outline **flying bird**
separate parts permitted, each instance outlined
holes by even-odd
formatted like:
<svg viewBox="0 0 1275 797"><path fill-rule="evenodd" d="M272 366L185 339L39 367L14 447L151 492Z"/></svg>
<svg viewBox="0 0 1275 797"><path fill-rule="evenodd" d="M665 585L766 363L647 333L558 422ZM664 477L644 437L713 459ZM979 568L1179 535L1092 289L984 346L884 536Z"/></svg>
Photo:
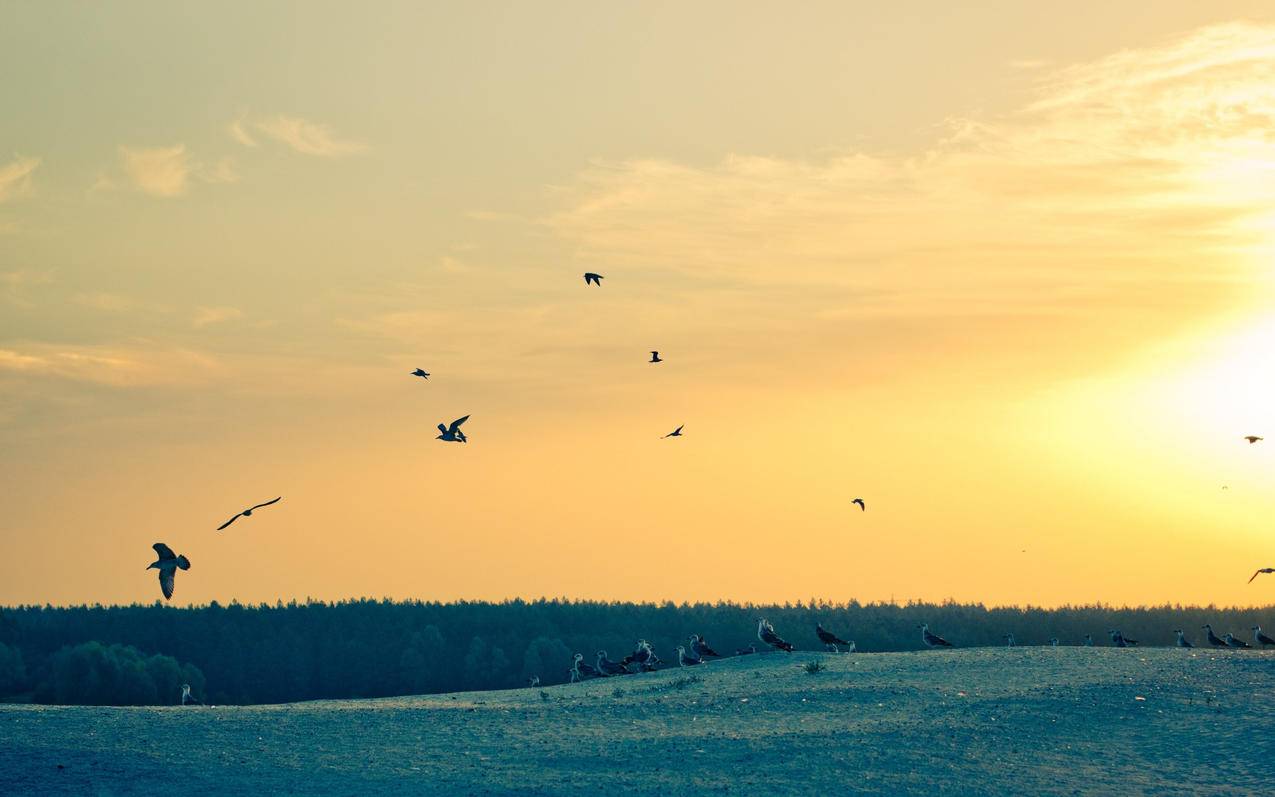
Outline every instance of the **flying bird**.
<svg viewBox="0 0 1275 797"><path fill-rule="evenodd" d="M759 640L773 648L787 652L792 652L794 649L793 645L779 637L775 631L772 625L763 618L759 618L757 635Z"/></svg>
<svg viewBox="0 0 1275 797"><path fill-rule="evenodd" d="M851 503L859 505L862 511L866 511L866 504L862 498L854 498Z"/></svg>
<svg viewBox="0 0 1275 797"><path fill-rule="evenodd" d="M820 641L824 643L826 647L834 652L840 652L838 646L851 647L855 644L841 639L834 634L824 629L821 624L816 623L816 634Z"/></svg>
<svg viewBox="0 0 1275 797"><path fill-rule="evenodd" d="M922 624L918 627L922 632L922 638L925 645L930 648L939 647L954 647L953 644L941 637L929 631L928 624Z"/></svg>
<svg viewBox="0 0 1275 797"><path fill-rule="evenodd" d="M666 435L662 439L670 437L678 437L682 436L682 430L685 425L681 425L672 432Z"/></svg>
<svg viewBox="0 0 1275 797"><path fill-rule="evenodd" d="M592 284L600 287L600 281L604 277L599 274L591 272L586 272L584 275L585 284Z"/></svg>
<svg viewBox="0 0 1275 797"><path fill-rule="evenodd" d="M1261 645L1264 649L1266 645L1275 645L1275 640L1264 634L1264 633L1259 625L1254 625L1251 630L1254 632L1254 638L1256 643Z"/></svg>
<svg viewBox="0 0 1275 797"><path fill-rule="evenodd" d="M460 430L461 425L467 421L470 416L466 415L452 422L449 426L444 426L441 422L437 427L442 433L435 438L447 442L458 442L467 443L467 438L464 433Z"/></svg>
<svg viewBox="0 0 1275 797"><path fill-rule="evenodd" d="M256 505L242 511L234 516L217 528L217 532L223 530L229 526L240 517L250 517L255 510L274 504L281 500L281 496L275 499Z"/></svg>
<svg viewBox="0 0 1275 797"><path fill-rule="evenodd" d="M659 352L654 350L650 352L651 354L651 359L648 361L651 363L659 363L664 361L659 357Z"/></svg>
<svg viewBox="0 0 1275 797"><path fill-rule="evenodd" d="M419 368L416 368L411 374L411 375L427 379L431 375L427 372L426 372Z"/></svg>
<svg viewBox="0 0 1275 797"><path fill-rule="evenodd" d="M1210 624L1206 624L1201 628L1207 632L1207 639L1211 646L1216 647L1226 647L1227 643L1216 636Z"/></svg>
<svg viewBox="0 0 1275 797"><path fill-rule="evenodd" d="M716 653L700 635L696 634L692 634L690 638L691 649L697 658L713 657L720 657L721 654Z"/></svg>
<svg viewBox="0 0 1275 797"><path fill-rule="evenodd" d="M158 560L148 566L147 570L154 568L158 570L158 579L165 599L171 599L174 591L175 573L177 569L189 570L191 566L190 562L185 555L177 556L165 543L155 543L152 547L158 556Z"/></svg>
<svg viewBox="0 0 1275 797"><path fill-rule="evenodd" d="M1249 435L1243 438L1250 444L1254 444L1257 442L1265 440L1262 436Z"/></svg>
<svg viewBox="0 0 1275 797"><path fill-rule="evenodd" d="M1257 570L1249 580L1250 581L1246 583L1251 583L1258 575L1263 574L1270 574L1275 573L1275 567L1268 567L1266 568L1262 568Z"/></svg>

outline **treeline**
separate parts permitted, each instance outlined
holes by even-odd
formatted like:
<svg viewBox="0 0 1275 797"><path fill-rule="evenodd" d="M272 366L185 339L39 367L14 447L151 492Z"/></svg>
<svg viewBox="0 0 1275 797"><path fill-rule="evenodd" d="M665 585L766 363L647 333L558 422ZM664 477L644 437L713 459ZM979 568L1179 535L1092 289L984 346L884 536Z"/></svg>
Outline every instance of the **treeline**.
<svg viewBox="0 0 1275 797"><path fill-rule="evenodd" d="M196 696L207 703L244 704L369 697L516 687L535 675L544 685L564 682L575 651L592 663L599 649L620 660L640 638L649 640L665 663L676 662L675 647L699 632L723 655L755 643L756 618L764 615L799 650L823 650L814 633L815 622L856 643L860 652L917 650L921 645L917 625L924 622L960 647L1001 646L1003 635L1012 632L1020 645L1044 645L1054 636L1064 645L1077 645L1089 633L1098 645L1108 645L1107 630L1116 627L1145 646L1173 644L1176 627L1201 644L1203 622L1250 642L1252 625L1275 627L1275 606L1256 609L1170 606L1119 608L1097 605L1051 609L954 604L794 604L759 606L733 604L631 604L557 600L439 603L360 600L335 603L314 602L251 606L237 604L182 608L159 605L55 607L19 607L0 610L0 700L113 705L179 702L181 683L190 683Z"/></svg>

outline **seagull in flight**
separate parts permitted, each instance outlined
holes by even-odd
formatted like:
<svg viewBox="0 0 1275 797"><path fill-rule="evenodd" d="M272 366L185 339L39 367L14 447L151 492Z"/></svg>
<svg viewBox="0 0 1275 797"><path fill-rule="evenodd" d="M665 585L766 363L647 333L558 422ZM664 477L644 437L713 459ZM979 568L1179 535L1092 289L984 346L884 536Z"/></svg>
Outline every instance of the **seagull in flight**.
<svg viewBox="0 0 1275 797"><path fill-rule="evenodd" d="M466 415L452 422L449 427L441 423L437 427L442 433L435 438L447 442L458 442L467 443L467 438L460 428L470 416Z"/></svg>
<svg viewBox="0 0 1275 797"><path fill-rule="evenodd" d="M659 363L664 361L660 357L658 351L653 350L649 353L651 353L651 359L648 361L651 363Z"/></svg>
<svg viewBox="0 0 1275 797"><path fill-rule="evenodd" d="M600 287L600 281L604 277L599 274L591 272L586 272L584 275L584 279L587 285L591 283Z"/></svg>
<svg viewBox="0 0 1275 797"><path fill-rule="evenodd" d="M171 599L174 589L176 569L190 570L191 564L185 555L176 555L165 543L154 543L153 547L158 557L156 561L148 566L147 570L154 568L158 570L158 579L165 599Z"/></svg>
<svg viewBox="0 0 1275 797"><path fill-rule="evenodd" d="M682 436L682 430L685 425L681 425L672 432L666 435L662 439L670 437L678 437Z"/></svg>
<svg viewBox="0 0 1275 797"><path fill-rule="evenodd" d="M426 379L431 375L422 369L416 368L410 375L420 377Z"/></svg>
<svg viewBox="0 0 1275 797"><path fill-rule="evenodd" d="M255 510L274 504L281 500L281 496L275 499L256 505L242 511L234 516L217 528L217 531L221 531L228 527L240 517L250 517Z"/></svg>
<svg viewBox="0 0 1275 797"><path fill-rule="evenodd" d="M1243 438L1250 444L1254 444L1265 439L1262 436L1248 435Z"/></svg>
<svg viewBox="0 0 1275 797"><path fill-rule="evenodd" d="M866 511L866 506L864 500L861 498L854 498L851 503L859 505L862 511Z"/></svg>
<svg viewBox="0 0 1275 797"><path fill-rule="evenodd" d="M1275 567L1268 567L1266 568L1262 568L1257 570L1249 580L1250 581L1246 583L1251 583L1258 575L1263 574L1270 574L1275 573Z"/></svg>

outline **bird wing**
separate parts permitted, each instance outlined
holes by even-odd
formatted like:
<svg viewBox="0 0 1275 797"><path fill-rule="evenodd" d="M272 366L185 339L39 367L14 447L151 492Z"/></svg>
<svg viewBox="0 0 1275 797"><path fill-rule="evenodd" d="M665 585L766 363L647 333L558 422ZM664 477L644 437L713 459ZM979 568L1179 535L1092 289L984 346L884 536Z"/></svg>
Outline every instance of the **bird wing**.
<svg viewBox="0 0 1275 797"><path fill-rule="evenodd" d="M238 513L231 518L216 529L219 531L223 530L233 523L237 519L242 515L242 513Z"/></svg>
<svg viewBox="0 0 1275 797"><path fill-rule="evenodd" d="M437 426L438 430L443 433L446 434L448 431L447 427L444 424L440 423Z"/></svg>
<svg viewBox="0 0 1275 797"><path fill-rule="evenodd" d="M467 421L470 416L466 415L452 422L450 426L446 431L456 433L461 425Z"/></svg>
<svg viewBox="0 0 1275 797"><path fill-rule="evenodd" d="M1247 583L1252 583L1253 580L1255 580L1256 576L1262 573L1262 570L1259 569L1253 574Z"/></svg>
<svg viewBox="0 0 1275 797"><path fill-rule="evenodd" d="M161 542L157 542L152 546L161 561L175 559L176 557L175 553L165 544Z"/></svg>
<svg viewBox="0 0 1275 797"><path fill-rule="evenodd" d="M170 568L159 569L158 579L165 599L171 599L174 591L175 575L175 570Z"/></svg>
<svg viewBox="0 0 1275 797"><path fill-rule="evenodd" d="M251 507L250 511L254 510L274 504L281 500L281 496L274 499Z"/></svg>

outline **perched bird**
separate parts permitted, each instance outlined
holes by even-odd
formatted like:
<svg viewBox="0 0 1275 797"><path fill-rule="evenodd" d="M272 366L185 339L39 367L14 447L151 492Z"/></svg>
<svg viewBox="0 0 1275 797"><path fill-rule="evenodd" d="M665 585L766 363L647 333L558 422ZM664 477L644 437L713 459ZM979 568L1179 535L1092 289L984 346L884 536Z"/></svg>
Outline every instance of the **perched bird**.
<svg viewBox="0 0 1275 797"><path fill-rule="evenodd" d="M416 368L411 374L411 375L427 379L431 375L427 372L426 372L419 368Z"/></svg>
<svg viewBox="0 0 1275 797"><path fill-rule="evenodd" d="M1260 626L1261 625L1254 625L1251 630L1254 632L1255 643L1260 645L1264 648L1268 645L1275 645L1275 640L1265 635Z"/></svg>
<svg viewBox="0 0 1275 797"><path fill-rule="evenodd" d="M597 669L583 661L583 654L577 652L574 656L573 666L570 671L570 681L573 683L581 681L591 677L596 677L600 675Z"/></svg>
<svg viewBox="0 0 1275 797"><path fill-rule="evenodd" d="M1251 646L1239 639L1235 638L1229 631L1225 636L1225 641L1228 646L1234 648L1250 648Z"/></svg>
<svg viewBox="0 0 1275 797"><path fill-rule="evenodd" d="M690 637L691 650L697 657L702 659L708 657L720 657L721 654L715 652L699 634L692 634Z"/></svg>
<svg viewBox="0 0 1275 797"><path fill-rule="evenodd" d="M1085 634L1083 642L1083 646L1092 647L1094 646L1094 643L1091 634Z"/></svg>
<svg viewBox="0 0 1275 797"><path fill-rule="evenodd" d="M604 276L591 272L586 272L584 275L585 284L593 284L600 287L600 281Z"/></svg>
<svg viewBox="0 0 1275 797"><path fill-rule="evenodd" d="M185 555L177 556L165 543L154 543L153 547L158 557L157 561L149 565L147 569L159 569L158 577L162 592L165 599L171 599L174 591L175 572L179 568L183 570L189 570L191 566L190 562Z"/></svg>
<svg viewBox="0 0 1275 797"><path fill-rule="evenodd" d="M682 436L682 430L685 425L681 425L672 432L664 436L664 438L673 437L678 437Z"/></svg>
<svg viewBox="0 0 1275 797"><path fill-rule="evenodd" d="M1193 648L1193 644L1185 638L1184 631L1178 628L1175 632L1177 636L1176 646L1180 648Z"/></svg>
<svg viewBox="0 0 1275 797"><path fill-rule="evenodd" d="M1226 647L1227 643L1216 636L1210 624L1206 624L1201 628L1207 632L1207 641L1214 647Z"/></svg>
<svg viewBox="0 0 1275 797"><path fill-rule="evenodd" d="M653 671L655 666L660 660L655 654L649 642L645 640L639 640L638 644L634 651L623 659L621 663L626 665L631 664L636 664L643 671Z"/></svg>
<svg viewBox="0 0 1275 797"><path fill-rule="evenodd" d="M659 352L654 350L650 352L651 354L651 359L648 361L651 363L659 363L664 361L659 357Z"/></svg>
<svg viewBox="0 0 1275 797"><path fill-rule="evenodd" d="M792 652L794 648L791 644L779 637L776 633L773 628L764 618L759 618L757 635L759 640L773 648L787 652Z"/></svg>
<svg viewBox="0 0 1275 797"><path fill-rule="evenodd" d="M1007 647L1016 647L1016 642L1013 634L1011 633L1002 636L1006 643Z"/></svg>
<svg viewBox="0 0 1275 797"><path fill-rule="evenodd" d="M1263 437L1252 435L1248 435L1243 438L1250 444L1254 444L1257 442L1265 440Z"/></svg>
<svg viewBox="0 0 1275 797"><path fill-rule="evenodd" d="M817 623L816 628L816 634L820 641L824 643L826 648L834 652L839 652L839 646L850 648L854 648L854 643L845 641L822 627L822 625Z"/></svg>
<svg viewBox="0 0 1275 797"><path fill-rule="evenodd" d="M851 503L859 505L862 511L866 511L866 504L862 498L854 498Z"/></svg>
<svg viewBox="0 0 1275 797"><path fill-rule="evenodd" d="M743 648L737 649L736 654L738 656L755 654L757 652L755 645L750 644L747 648Z"/></svg>
<svg viewBox="0 0 1275 797"><path fill-rule="evenodd" d="M1263 574L1270 574L1275 573L1275 567L1268 567L1266 568L1262 568L1257 570L1250 579L1247 583L1251 583L1258 575Z"/></svg>
<svg viewBox="0 0 1275 797"><path fill-rule="evenodd" d="M236 520L240 517L250 517L255 510L274 504L281 500L281 496L275 499L251 507L242 511L234 516L217 528L218 531L224 530Z"/></svg>
<svg viewBox="0 0 1275 797"><path fill-rule="evenodd" d="M602 650L597 653L596 666L597 670L606 676L630 674L627 668L623 663L611 661L608 657L606 651Z"/></svg>
<svg viewBox="0 0 1275 797"><path fill-rule="evenodd" d="M191 692L191 686L188 684L183 684L181 688L181 705L202 705L201 701L194 697Z"/></svg>
<svg viewBox="0 0 1275 797"><path fill-rule="evenodd" d="M703 663L702 659L695 655L694 653L688 654L684 646L678 646L677 649L679 666L684 667L698 665Z"/></svg>
<svg viewBox="0 0 1275 797"><path fill-rule="evenodd" d="M467 443L467 438L464 433L460 430L461 425L467 421L470 416L466 415L452 422L449 426L444 426L441 422L437 427L442 433L435 438L447 442L458 442Z"/></svg>
<svg viewBox="0 0 1275 797"><path fill-rule="evenodd" d="M1050 646L1053 647L1057 647L1059 646L1059 642L1058 638L1051 638L1050 641Z"/></svg>
<svg viewBox="0 0 1275 797"><path fill-rule="evenodd" d="M1122 632L1113 628L1108 632L1114 645L1121 648L1139 645L1138 641L1123 636Z"/></svg>
<svg viewBox="0 0 1275 797"><path fill-rule="evenodd" d="M527 679L529 688L533 688L540 685L540 679L538 675L532 675Z"/></svg>
<svg viewBox="0 0 1275 797"><path fill-rule="evenodd" d="M930 648L939 647L954 647L953 644L941 637L929 631L928 624L923 624L917 627L922 631L922 638L925 645Z"/></svg>

